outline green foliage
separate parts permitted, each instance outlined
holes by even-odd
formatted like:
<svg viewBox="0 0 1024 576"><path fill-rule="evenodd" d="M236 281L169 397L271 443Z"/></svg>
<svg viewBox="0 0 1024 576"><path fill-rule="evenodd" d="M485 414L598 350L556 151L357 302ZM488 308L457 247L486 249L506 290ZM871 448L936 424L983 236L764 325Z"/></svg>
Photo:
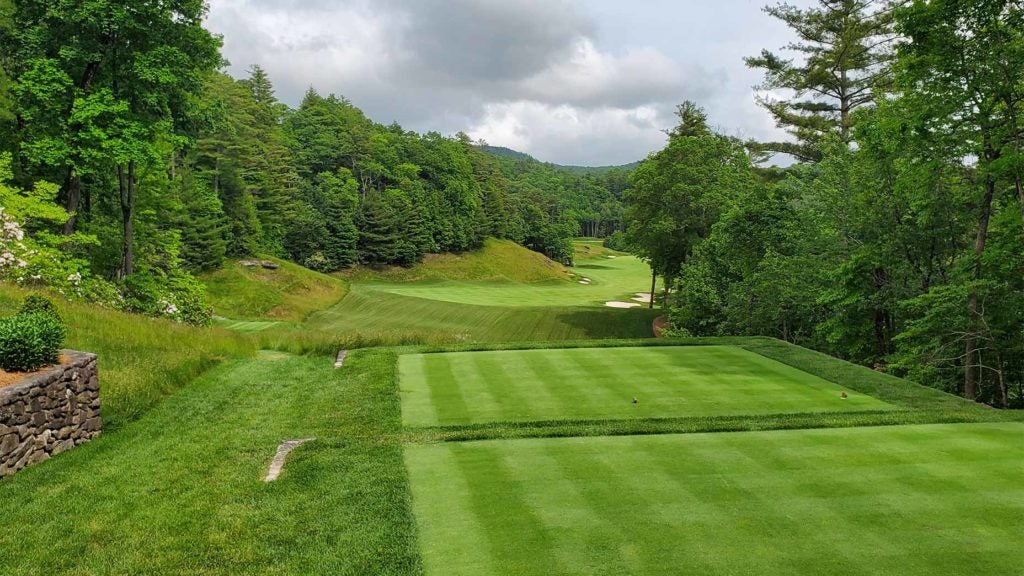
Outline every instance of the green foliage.
<svg viewBox="0 0 1024 576"><path fill-rule="evenodd" d="M753 185L753 176L746 152L738 141L710 132L702 111L690 102L679 108L680 123L673 132L665 149L652 155L640 165L631 177L632 186L626 193L627 243L635 253L650 263L653 269L671 285L700 242L709 234L714 221Z"/></svg>
<svg viewBox="0 0 1024 576"><path fill-rule="evenodd" d="M788 153L804 161L820 160L823 153L820 147L822 137L837 133L845 143L851 140L854 111L873 103L878 92L885 90L891 75L892 44L894 40L892 3L887 0L820 0L814 7L802 8L784 3L766 7L764 12L788 25L800 40L787 46L797 57L790 60L764 49L759 56L745 59L747 66L764 70L765 80L760 89L774 92L771 96L759 96L759 102L774 118L779 127L787 129L797 142L775 142L755 145L761 151ZM781 99L773 94L779 90L793 91L790 99Z"/></svg>
<svg viewBox="0 0 1024 576"><path fill-rule="evenodd" d="M51 300L43 296L36 294L31 294L26 298L19 311L18 314L22 315L33 314L44 314L49 315L61 322L63 321L56 307Z"/></svg>
<svg viewBox="0 0 1024 576"><path fill-rule="evenodd" d="M621 231L616 231L606 238L604 240L602 244L606 248L617 251L624 252L628 251L629 247L627 241L626 235Z"/></svg>
<svg viewBox="0 0 1024 576"><path fill-rule="evenodd" d="M48 312L31 312L0 319L0 369L10 372L30 372L59 361L59 356L66 334L66 329L58 317Z"/></svg>
<svg viewBox="0 0 1024 576"><path fill-rule="evenodd" d="M212 320L213 310L206 299L206 287L196 278L187 274L180 274L168 276L153 272L138 272L124 279L124 288L125 308L129 311L168 318L196 326L208 326Z"/></svg>

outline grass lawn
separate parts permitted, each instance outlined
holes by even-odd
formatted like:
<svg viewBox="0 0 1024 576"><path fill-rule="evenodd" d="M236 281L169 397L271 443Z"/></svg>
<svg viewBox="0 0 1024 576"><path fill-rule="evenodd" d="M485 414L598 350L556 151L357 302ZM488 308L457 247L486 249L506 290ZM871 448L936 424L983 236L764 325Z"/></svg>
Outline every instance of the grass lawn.
<svg viewBox="0 0 1024 576"><path fill-rule="evenodd" d="M695 347L644 347L519 350L400 355L399 366L403 421L406 426L442 426L505 421L520 421L690 417L733 415L884 410L892 406L802 371L735 346L703 346ZM845 390L848 399L839 397Z"/></svg>
<svg viewBox="0 0 1024 576"><path fill-rule="evenodd" d="M675 574L953 575L974 574L1009 575L1021 572L1020 534L1024 533L1024 423L1000 423L624 437L511 440L406 446L405 461L409 470L423 562L428 575Z"/></svg>
<svg viewBox="0 0 1024 576"><path fill-rule="evenodd" d="M459 254L427 254L421 262L409 268L394 266L379 268L359 266L341 273L341 277L358 282L374 281L397 282L411 282L427 280L470 280L474 281L497 280L512 282L528 283L568 279L568 271L564 266L538 253L523 247L509 240L488 238L480 249Z"/></svg>
<svg viewBox="0 0 1024 576"><path fill-rule="evenodd" d="M359 283L353 284L347 297L335 306L312 315L302 328L303 333L334 335L339 343L359 338L382 345L422 343L495 342L533 340L539 341L600 338L644 338L653 336L651 324L658 311L575 307L538 307L534 308L466 305L429 298L410 297L379 290ZM296 334L296 338L312 337Z"/></svg>
<svg viewBox="0 0 1024 576"><path fill-rule="evenodd" d="M629 301L636 293L650 291L650 269L647 264L632 256L621 255L613 259L592 259L578 264L573 270L581 278L586 278L591 284L581 284L579 280L555 280L531 283L503 281L462 281L440 280L421 282L397 283L370 282L363 285L376 291L448 302L487 306L520 307L559 306L604 306L605 302L617 300Z"/></svg>
<svg viewBox="0 0 1024 576"><path fill-rule="evenodd" d="M394 436L399 426L398 400L394 387L394 354L387 351L355 351L342 370L334 371L331 360L264 353L253 361L222 364L166 400L138 421L0 482L0 573L6 576L134 574L271 574L412 575L421 573L400 446ZM316 436L317 440L293 451L280 478L271 484L261 481L279 443L286 439Z"/></svg>

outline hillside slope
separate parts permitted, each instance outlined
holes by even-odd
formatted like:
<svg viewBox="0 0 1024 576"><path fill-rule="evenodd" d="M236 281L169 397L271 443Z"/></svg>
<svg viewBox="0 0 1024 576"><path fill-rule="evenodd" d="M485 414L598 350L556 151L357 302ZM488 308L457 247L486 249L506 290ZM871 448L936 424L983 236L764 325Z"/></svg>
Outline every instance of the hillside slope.
<svg viewBox="0 0 1024 576"><path fill-rule="evenodd" d="M201 280L207 287L209 299L217 315L237 320L272 320L297 322L305 319L312 312L326 308L340 301L348 291L345 282L335 277L319 273L286 261L269 258L280 267L272 270L257 266L245 267L238 261L229 261L219 270L202 276Z"/></svg>
<svg viewBox="0 0 1024 576"><path fill-rule="evenodd" d="M355 281L415 282L425 280L496 281L500 280L523 283L568 280L569 274L566 268L541 254L523 247L511 241L488 238L481 249L461 254L431 254L426 256L422 262L410 268L393 267L379 268L359 267L341 274L344 278Z"/></svg>
<svg viewBox="0 0 1024 576"><path fill-rule="evenodd" d="M98 354L99 361L104 424L107 429L117 428L147 412L161 400L192 381L208 369L226 359L249 357L255 352L253 343L239 334L218 328L197 328L171 321L130 314L80 303L72 303L52 298L69 327L66 347ZM15 313L24 299L31 292L0 283L0 316Z"/></svg>

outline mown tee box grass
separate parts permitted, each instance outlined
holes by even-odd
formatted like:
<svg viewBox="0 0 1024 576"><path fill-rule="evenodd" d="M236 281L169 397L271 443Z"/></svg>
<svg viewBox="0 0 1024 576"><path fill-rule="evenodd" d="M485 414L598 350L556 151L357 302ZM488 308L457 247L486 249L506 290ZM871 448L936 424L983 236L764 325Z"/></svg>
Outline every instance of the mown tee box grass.
<svg viewBox="0 0 1024 576"><path fill-rule="evenodd" d="M821 412L844 412L892 409L887 403L738 347L724 346L669 347L584 348L494 351L403 355L398 359L404 423L408 426L437 426L506 421L583 420L591 419L656 418Z"/></svg>
<svg viewBox="0 0 1024 576"><path fill-rule="evenodd" d="M1021 573L1020 535L1024 532L1024 491L1019 480L1024 474L1024 423L999 423L678 435L485 441L406 446L405 460L410 476L421 551L427 576L603 574L659 575L698 574L709 576L747 574L954 576L977 574L1008 576Z"/></svg>

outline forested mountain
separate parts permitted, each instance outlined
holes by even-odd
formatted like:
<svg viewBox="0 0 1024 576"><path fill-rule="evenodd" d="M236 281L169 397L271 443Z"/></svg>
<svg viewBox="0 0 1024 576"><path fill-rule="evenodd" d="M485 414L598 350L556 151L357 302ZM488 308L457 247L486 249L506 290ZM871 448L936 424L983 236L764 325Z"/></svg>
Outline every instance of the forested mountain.
<svg viewBox="0 0 1024 576"><path fill-rule="evenodd" d="M590 166L563 165L552 163L544 163L554 168L565 171L583 174L591 174L598 175L617 170L630 171L636 168L641 163L639 161L634 162L622 165ZM494 146L484 143L480 143L476 145L481 149L495 156L506 158L511 158L517 160L541 162L528 154L505 147L499 146Z"/></svg>
<svg viewBox="0 0 1024 576"><path fill-rule="evenodd" d="M765 69L768 86L791 89L800 99L762 102L795 140L783 145L740 142L709 130L703 110L691 102L679 107L679 123L665 149L651 156L634 172L625 198L629 243L667 279L671 323L676 332L698 335L770 335L930 383L997 406L1024 406L1024 110L1024 10L1008 1L824 2L806 10L782 5L768 11L790 25L801 41L795 48L809 57L801 66L767 51L747 63ZM753 163L771 150L798 154L804 161L786 170L761 170Z"/></svg>

